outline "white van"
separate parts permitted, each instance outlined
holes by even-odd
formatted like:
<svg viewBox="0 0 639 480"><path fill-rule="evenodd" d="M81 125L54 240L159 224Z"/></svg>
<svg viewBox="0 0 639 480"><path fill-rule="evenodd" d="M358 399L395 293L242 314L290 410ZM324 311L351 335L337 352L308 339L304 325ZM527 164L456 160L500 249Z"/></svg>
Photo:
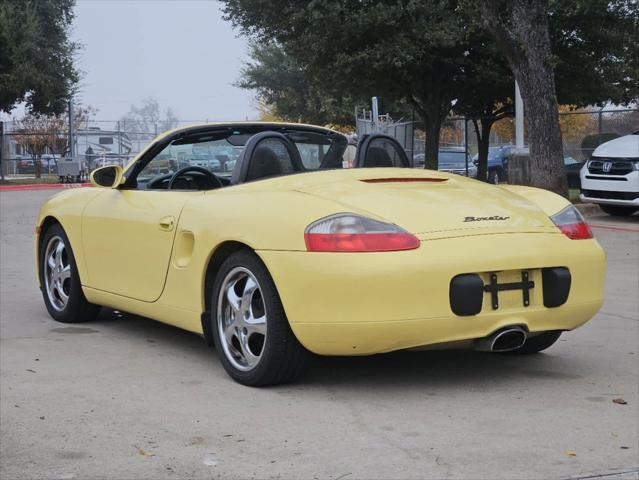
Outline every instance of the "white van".
<svg viewBox="0 0 639 480"><path fill-rule="evenodd" d="M610 215L619 216L631 215L639 209L639 131L634 134L623 136L604 143L597 147L594 151L591 158L580 171L581 185L581 201L599 204L602 210Z"/></svg>

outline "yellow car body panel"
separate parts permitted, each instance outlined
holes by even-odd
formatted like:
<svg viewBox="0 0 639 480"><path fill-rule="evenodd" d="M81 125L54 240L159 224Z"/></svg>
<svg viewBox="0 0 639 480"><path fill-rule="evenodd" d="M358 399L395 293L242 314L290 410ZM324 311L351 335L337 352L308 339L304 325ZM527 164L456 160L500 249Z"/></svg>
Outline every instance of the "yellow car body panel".
<svg viewBox="0 0 639 480"><path fill-rule="evenodd" d="M602 305L605 260L603 252L595 240L571 240L560 233L519 233L515 234L491 234L422 241L419 249L401 252L354 254L333 253L259 252L274 277L293 330L302 344L312 352L328 355L367 354L483 337L507 325L523 325L532 333L547 330L571 330L589 320ZM458 274L480 272L488 284L487 272L499 271L499 282L514 281L523 269L531 271L535 286L530 293L530 306L523 307L521 290L499 292L500 309L492 310L489 292L484 293L482 312L475 316L458 316L452 313L449 301L449 281ZM567 266L571 272L572 284L569 298L563 306L549 309L543 306L541 267Z"/></svg>
<svg viewBox="0 0 639 480"><path fill-rule="evenodd" d="M85 208L82 224L82 244L88 273L83 283L89 287L148 302L156 301L162 294L177 227L184 204L191 198L204 193L198 192L182 192L100 189L100 193L92 198Z"/></svg>
<svg viewBox="0 0 639 480"><path fill-rule="evenodd" d="M203 333L201 318L206 309L206 273L214 252L225 242L239 242L254 250L266 265L275 282L294 333L306 348L317 353L331 355L360 355L482 337L505 325L520 324L532 331L573 329L591 318L602 304L605 259L597 240L569 240L548 218L569 204L564 198L536 189L498 187L446 173L423 170L383 168L322 171L290 175L202 192L158 191L90 188L65 192L46 202L39 215L38 226L49 216L62 223L74 251L85 296L91 302L159 320L198 333ZM340 212L350 212L393 223L416 235L421 241L420 247L411 251L375 253L308 253L304 240L304 229L313 221ZM521 306L521 291L500 292L501 308L492 312L486 292L483 311L477 316L457 317L451 310L448 285L456 274L498 272L505 277L518 275L522 269L530 270L536 285L531 291L531 306ZM541 267L567 266L573 275L569 300L559 308L544 308L541 298ZM365 179L406 178L425 180L418 182L368 183ZM162 229L159 223L165 217L175 217L172 229Z"/></svg>

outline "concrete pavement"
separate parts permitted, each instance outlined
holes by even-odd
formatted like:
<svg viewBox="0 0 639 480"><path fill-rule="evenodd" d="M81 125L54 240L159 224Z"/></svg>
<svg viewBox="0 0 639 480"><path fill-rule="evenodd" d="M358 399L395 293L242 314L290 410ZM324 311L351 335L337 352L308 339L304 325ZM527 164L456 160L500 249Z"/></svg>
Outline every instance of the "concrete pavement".
<svg viewBox="0 0 639 480"><path fill-rule="evenodd" d="M405 352L362 358L319 358L301 381L293 385L256 390L237 385L226 376L214 353L198 336L143 318L105 310L96 322L78 325L57 324L47 315L33 274L32 233L38 207L53 191L0 193L0 478L156 478L323 478L330 479L383 478L639 478L639 232L639 216L621 221L604 216L590 220L599 226L593 230L608 254L607 295L603 310L584 327L566 334L547 353L525 357L462 352ZM620 397L628 404L613 403Z"/></svg>

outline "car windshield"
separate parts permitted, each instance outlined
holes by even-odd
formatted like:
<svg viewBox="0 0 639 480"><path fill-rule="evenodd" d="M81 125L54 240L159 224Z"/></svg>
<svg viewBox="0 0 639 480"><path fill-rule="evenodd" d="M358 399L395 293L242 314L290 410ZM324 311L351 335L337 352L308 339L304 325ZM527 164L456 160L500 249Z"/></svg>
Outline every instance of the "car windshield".
<svg viewBox="0 0 639 480"><path fill-rule="evenodd" d="M214 173L223 175L231 173L236 162L243 150L243 146L233 145L226 138L192 143L185 143L178 141L172 143L167 146L147 164L137 178L142 181L147 180L162 174L173 173L182 168L189 166L195 166L204 168Z"/></svg>
<svg viewBox="0 0 639 480"><path fill-rule="evenodd" d="M191 166L205 168L218 176L230 177L244 150L246 143L255 131L245 132L241 128L235 131L214 131L196 134L178 139L169 144L148 163L140 172L137 177L138 182L143 184L161 175L173 174L180 169ZM288 129L279 131L290 139L298 149L305 170L315 170L321 168L341 168L346 141L340 141L337 135L301 130Z"/></svg>

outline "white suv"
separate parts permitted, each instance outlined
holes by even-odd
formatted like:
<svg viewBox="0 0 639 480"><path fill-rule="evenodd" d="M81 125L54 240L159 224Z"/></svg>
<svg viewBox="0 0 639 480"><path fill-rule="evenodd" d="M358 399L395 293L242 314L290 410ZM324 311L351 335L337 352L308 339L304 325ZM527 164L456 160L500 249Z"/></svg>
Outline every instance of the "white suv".
<svg viewBox="0 0 639 480"><path fill-rule="evenodd" d="M599 204L603 211L611 215L620 216L632 215L635 211L639 210L639 131L634 134L623 136L602 144L595 149L591 158L580 171L581 185L581 201Z"/></svg>

